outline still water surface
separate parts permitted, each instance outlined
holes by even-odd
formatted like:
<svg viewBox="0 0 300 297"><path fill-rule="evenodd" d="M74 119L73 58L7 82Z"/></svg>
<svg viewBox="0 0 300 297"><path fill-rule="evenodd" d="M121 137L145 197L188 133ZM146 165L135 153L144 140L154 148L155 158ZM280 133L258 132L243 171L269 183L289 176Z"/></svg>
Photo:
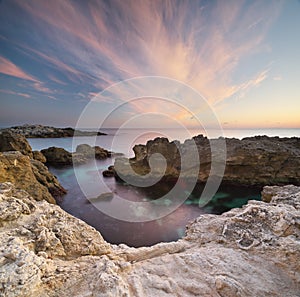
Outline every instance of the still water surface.
<svg viewBox="0 0 300 297"><path fill-rule="evenodd" d="M183 236L188 222L205 213L221 213L235 207L240 207L250 199L260 199L260 189L256 188L228 187L221 187L208 205L203 208L198 208L198 199L202 190L199 185L187 200L176 210L170 214L158 220L140 223L127 222L115 219L101 212L90 203L81 190L76 178L73 167L66 167L58 168L50 167L50 171L56 175L68 192L58 203L66 211L90 224L100 231L104 238L110 243L125 243L131 246L148 246L163 241L170 241L175 240ZM114 162L113 158L91 162L76 167L77 172L93 192L93 188L97 189L96 184L103 180L107 188L102 192L110 191L125 199L140 201L156 198L162 194L169 185L158 185L153 189L137 188L127 184L116 182L114 178L103 179L101 172ZM132 148L135 144L143 143L158 136L165 136L171 140L176 139L183 141L187 138L186 133L171 129L161 132L138 129L119 132L113 129L102 130L110 135L105 136L91 137L79 137L74 140L75 145L82 143L87 143L91 145L97 145L116 152L121 152L130 157L133 156ZM242 138L247 136L262 135L289 137L294 136L300 136L300 130L282 130L267 131L255 130L228 130L224 136ZM59 138L55 139L28 139L34 151L53 146L62 147L70 151L74 151L74 145L71 138ZM193 135L198 135L200 131L194 131ZM102 194L95 192L95 196Z"/></svg>

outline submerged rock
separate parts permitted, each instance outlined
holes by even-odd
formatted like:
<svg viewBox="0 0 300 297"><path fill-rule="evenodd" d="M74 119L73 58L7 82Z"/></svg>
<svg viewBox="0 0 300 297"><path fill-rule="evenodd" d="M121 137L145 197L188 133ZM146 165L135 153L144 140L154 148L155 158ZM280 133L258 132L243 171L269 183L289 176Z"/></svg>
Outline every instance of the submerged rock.
<svg viewBox="0 0 300 297"><path fill-rule="evenodd" d="M299 244L300 188L293 186L265 188L263 194L267 193L270 203L251 201L241 209L234 209L219 216L209 214L201 216L187 226L186 236L175 242L157 244L151 247L131 248L124 245L117 246L106 243L98 231L79 220L69 215L57 206L41 201L35 201L26 192L18 190L10 183L0 184L0 252L1 256L0 271L1 296L26 296L47 297L86 296L185 296L235 296L294 297L300 295L300 248Z"/></svg>

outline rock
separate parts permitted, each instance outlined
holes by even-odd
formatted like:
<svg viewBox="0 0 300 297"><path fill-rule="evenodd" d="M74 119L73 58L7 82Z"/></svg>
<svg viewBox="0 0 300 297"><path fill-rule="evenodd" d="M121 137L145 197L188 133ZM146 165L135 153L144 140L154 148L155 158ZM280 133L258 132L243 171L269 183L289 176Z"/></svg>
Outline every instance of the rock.
<svg viewBox="0 0 300 297"><path fill-rule="evenodd" d="M15 151L19 151L23 154L28 156L32 159L33 155L31 147L24 136L13 133L9 131L0 131L0 152Z"/></svg>
<svg viewBox="0 0 300 297"><path fill-rule="evenodd" d="M38 182L47 188L50 193L54 198L58 198L62 196L68 192L60 185L60 184L57 179L53 174L49 172L47 167L43 164L40 162L36 160L31 160L31 166L34 174Z"/></svg>
<svg viewBox="0 0 300 297"><path fill-rule="evenodd" d="M270 185L282 185L292 183L296 185L300 185L300 139L295 137L291 138L285 138L261 136L243 138L242 140L226 138L227 155L225 172L222 181L223 184L236 185L253 185L257 186ZM137 145L133 148L135 155L133 159L117 158L115 162L116 171L118 178L130 180L131 176L135 178L132 169L143 179L142 175L147 175L150 171L149 161L152 155L159 153L165 158L166 164L166 169L163 178L167 180L177 180L180 174L188 179L193 177L193 169L195 165L195 153L191 145L193 141L196 145L201 165L197 179L201 183L205 183L210 175L211 169L211 151L210 144L217 147L218 139L213 139L209 141L206 137L199 135L191 140L187 140L182 144L176 141L170 142L165 138L158 138L148 141L146 145ZM151 172L151 178L155 179L156 175L155 170ZM184 162L180 161L184 158Z"/></svg>
<svg viewBox="0 0 300 297"><path fill-rule="evenodd" d="M60 165L58 166L67 165L72 165L72 154L64 149L63 148L53 147L48 147L50 148L41 150L41 153L46 157L47 163L47 164L54 165Z"/></svg>
<svg viewBox="0 0 300 297"><path fill-rule="evenodd" d="M39 151L35 151L31 152L33 153L33 159L41 162L42 163L46 163L46 161L47 161L45 156Z"/></svg>
<svg viewBox="0 0 300 297"><path fill-rule="evenodd" d="M35 201L26 192L18 190L10 183L0 184L0 280L2 296L50 296L140 296L235 296L294 297L300 295L300 250L299 246L300 188L293 186L265 188L271 202L251 201L241 209L234 209L221 215L202 215L187 226L186 236L177 242L161 243L150 247L132 248L122 245L110 245L105 242L99 232L78 219L67 214L57 206L41 201Z"/></svg>
<svg viewBox="0 0 300 297"><path fill-rule="evenodd" d="M104 177L115 177L115 171L114 166L109 166L108 169L103 171L102 174Z"/></svg>
<svg viewBox="0 0 300 297"><path fill-rule="evenodd" d="M86 144L81 144L76 147L76 153L78 153L82 154L88 159L92 158L101 159L105 159L111 156L111 153L108 151L98 146L91 147L90 145Z"/></svg>
<svg viewBox="0 0 300 297"><path fill-rule="evenodd" d="M100 159L105 159L111 156L111 152L108 151L98 146L92 147L87 144L81 144L77 146L75 153L71 153L62 148L52 147L42 150L41 153L46 157L46 161L48 165L58 166L62 166L76 164L83 164L87 162L93 158Z"/></svg>
<svg viewBox="0 0 300 297"><path fill-rule="evenodd" d="M43 199L51 203L55 203L54 197L61 195L66 193L66 190L60 185L58 181L48 170L42 163L36 160L30 160L29 156L26 156L19 152L15 151L16 152L8 152L0 153L0 182L5 182L9 181L15 184L19 188L25 190L37 200L41 200Z"/></svg>
<svg viewBox="0 0 300 297"><path fill-rule="evenodd" d="M103 193L96 197L89 198L90 201L95 201L93 202L100 201L104 201L102 200L110 201L113 197L114 196L113 192L105 192L107 193Z"/></svg>
<svg viewBox="0 0 300 297"><path fill-rule="evenodd" d="M9 128L1 129L4 131L8 131L25 136L27 138L54 138L80 136L91 136L108 135L106 134L101 132L91 131L84 131L76 130L72 128L68 127L69 128L58 128L49 126L37 125L24 125L22 126L16 126Z"/></svg>

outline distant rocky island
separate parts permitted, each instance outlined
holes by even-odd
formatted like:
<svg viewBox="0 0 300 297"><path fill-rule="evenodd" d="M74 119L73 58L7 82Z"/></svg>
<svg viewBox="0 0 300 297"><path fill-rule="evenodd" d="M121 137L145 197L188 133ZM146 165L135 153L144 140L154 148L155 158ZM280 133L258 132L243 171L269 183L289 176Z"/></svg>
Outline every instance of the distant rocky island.
<svg viewBox="0 0 300 297"><path fill-rule="evenodd" d="M27 138L57 138L78 136L95 136L106 135L108 134L102 132L96 131L88 131L74 130L76 129L70 127L64 128L58 128L49 126L37 125L32 125L24 124L26 125L18 126L14 126L9 128L5 128L1 130L4 131L11 131L11 132L25 136Z"/></svg>
<svg viewBox="0 0 300 297"><path fill-rule="evenodd" d="M150 247L133 248L125 245L114 245L107 243L99 232L89 225L65 212L54 201L67 192L44 164L48 159L56 162L70 155L52 148L45 152L33 151L24 136L7 131L1 131L0 139L0 296L68 297L73 296L171 296L220 296L229 297L238 296L291 297L300 296L300 251L299 247L300 229L300 188L294 185L278 186L264 186L262 193L262 201L250 201L242 208L236 208L221 215L204 214L188 224L184 238L174 242L160 243ZM286 138L252 137L244 140L226 139L228 149L227 162L224 178L231 182L240 183L278 184L299 183L299 138ZM139 173L149 170L149 157L151 153L160 152L167 158L167 175L173 179L179 170L174 142L159 138L135 148L135 159L120 158L120 162L131 163ZM94 155L96 150L100 159L108 153L98 148L81 145L77 153L87 158ZM206 138L198 135L195 139L200 152L209 154ZM210 162L204 164L204 175L199 175L199 182L204 178ZM189 140L183 146L189 147Z"/></svg>

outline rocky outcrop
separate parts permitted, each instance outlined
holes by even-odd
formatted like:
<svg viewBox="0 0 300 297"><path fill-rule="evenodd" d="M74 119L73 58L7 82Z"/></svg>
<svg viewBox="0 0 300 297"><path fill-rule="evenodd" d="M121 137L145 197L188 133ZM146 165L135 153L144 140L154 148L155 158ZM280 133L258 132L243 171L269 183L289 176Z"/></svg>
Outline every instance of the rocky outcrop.
<svg viewBox="0 0 300 297"><path fill-rule="evenodd" d="M77 219L67 214L57 206L43 201L35 201L26 192L18 190L9 183L0 185L0 252L1 256L0 267L0 288L1 296L46 296L50 297L59 296L178 296L220 296L235 297L239 296L290 297L300 296L300 249L299 244L300 228L300 188L294 186L264 188L263 195L270 203L251 201L241 209L234 209L221 215L203 215L187 226L186 236L177 242L161 243L151 247L131 248L124 245L115 246L107 244L96 230Z"/></svg>
<svg viewBox="0 0 300 297"><path fill-rule="evenodd" d="M112 153L98 146L93 147L87 144L81 144L76 147L76 152L71 153L62 148L54 147L47 148L42 150L41 152L46 158L46 163L49 165L58 166L62 166L76 164L81 164L85 163L93 158L100 159L105 159L111 157Z"/></svg>
<svg viewBox="0 0 300 297"><path fill-rule="evenodd" d="M15 134L10 132L2 132L0 135L0 182L4 182L9 181L14 183L19 188L26 190L37 200L44 199L51 203L55 203L55 199L66 193L66 191L59 183L57 179L53 174L49 172L47 167L41 163L46 161L45 157L41 152L33 151L24 136Z"/></svg>
<svg viewBox="0 0 300 297"><path fill-rule="evenodd" d="M27 138L59 138L63 137L84 136L91 136L106 135L105 133L92 131L84 131L76 130L72 128L68 127L69 128L58 128L49 126L37 125L24 125L22 126L16 126L9 128L4 129L2 130L8 131L25 136Z"/></svg>
<svg viewBox="0 0 300 297"><path fill-rule="evenodd" d="M46 166L40 162L36 160L30 159L29 156L26 156L19 152L15 151L16 152L8 152L0 153L0 182L4 182L8 181L13 183L19 188L25 190L33 197L37 200L41 200L43 199L51 203L55 203L55 198L61 196L67 192L59 183L55 176L49 172Z"/></svg>
<svg viewBox="0 0 300 297"><path fill-rule="evenodd" d="M261 136L243 138L242 140L225 138L227 150L226 166L224 175L222 181L225 184L238 185L282 185L292 183L300 186L300 138L285 138ZM191 149L194 142L197 148L201 166L197 179L201 183L207 182L211 169L211 149L210 145L217 146L219 139L213 139L209 141L206 137L199 135L191 140L187 140L182 144L177 141L170 142L165 138L158 138L148 141L146 145L136 145L133 149L136 157L132 159L120 158L115 160L115 167L120 179L125 178L130 179L133 174L132 168L138 175L146 175L150 172L150 168L149 164L151 156L157 153L162 154L166 161L166 169L164 175L165 180L176 180L181 173L187 178L189 178L190 172L195 165L195 152ZM183 155L185 165L181 164L182 157ZM151 175L155 180L155 170Z"/></svg>
<svg viewBox="0 0 300 297"><path fill-rule="evenodd" d="M23 154L29 156L31 159L33 156L32 149L25 137L21 135L15 134L9 131L0 131L0 152L15 151L19 151Z"/></svg>

